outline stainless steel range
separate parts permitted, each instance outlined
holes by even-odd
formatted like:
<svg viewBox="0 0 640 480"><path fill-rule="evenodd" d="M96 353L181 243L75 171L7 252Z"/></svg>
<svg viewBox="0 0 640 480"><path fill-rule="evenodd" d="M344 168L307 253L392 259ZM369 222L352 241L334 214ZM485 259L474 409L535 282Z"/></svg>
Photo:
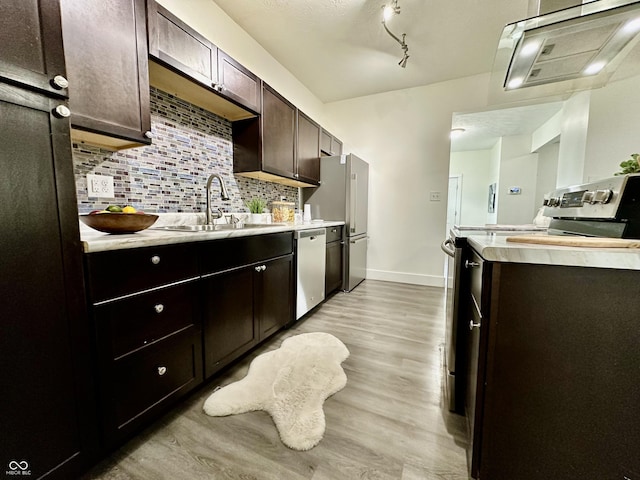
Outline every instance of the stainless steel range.
<svg viewBox="0 0 640 480"><path fill-rule="evenodd" d="M558 189L545 195L545 209L544 214L552 218L549 228L549 234L566 234L621 238L640 238L640 174L631 174L612 177L595 182Z"/></svg>

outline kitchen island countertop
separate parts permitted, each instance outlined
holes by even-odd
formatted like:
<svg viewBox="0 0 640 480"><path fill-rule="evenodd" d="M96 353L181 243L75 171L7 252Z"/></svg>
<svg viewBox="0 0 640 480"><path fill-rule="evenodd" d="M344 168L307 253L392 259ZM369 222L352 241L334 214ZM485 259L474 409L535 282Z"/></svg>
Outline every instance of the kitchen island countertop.
<svg viewBox="0 0 640 480"><path fill-rule="evenodd" d="M268 225L252 228L245 228L233 230L228 230L193 232L170 231L151 228L131 234L110 234L99 232L80 223L81 240L84 253L89 253L134 248L214 240L228 238L259 235L282 232L344 225L345 221L314 221L310 223L285 225L279 224Z"/></svg>
<svg viewBox="0 0 640 480"><path fill-rule="evenodd" d="M574 247L516 243L506 241L507 236L500 236L489 233L487 234L469 235L467 239L472 248L478 252L487 261L538 264L620 269L629 270L640 270L640 249L628 248L604 248ZM514 236L518 234L514 231Z"/></svg>

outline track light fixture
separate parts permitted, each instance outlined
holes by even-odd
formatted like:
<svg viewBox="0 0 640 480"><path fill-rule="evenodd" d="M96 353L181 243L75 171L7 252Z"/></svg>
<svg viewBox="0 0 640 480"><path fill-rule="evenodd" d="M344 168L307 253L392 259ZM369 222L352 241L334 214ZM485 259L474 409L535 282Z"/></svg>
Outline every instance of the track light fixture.
<svg viewBox="0 0 640 480"><path fill-rule="evenodd" d="M403 51L403 56L398 65L405 69L407 61L409 58L408 51L408 47L405 41L406 34L404 32L401 39L397 36L392 33L387 26L386 22L392 17L401 13L400 7L398 4L398 0L391 0L390 4L383 5L382 9L383 11L382 19L382 23L386 31L401 47Z"/></svg>

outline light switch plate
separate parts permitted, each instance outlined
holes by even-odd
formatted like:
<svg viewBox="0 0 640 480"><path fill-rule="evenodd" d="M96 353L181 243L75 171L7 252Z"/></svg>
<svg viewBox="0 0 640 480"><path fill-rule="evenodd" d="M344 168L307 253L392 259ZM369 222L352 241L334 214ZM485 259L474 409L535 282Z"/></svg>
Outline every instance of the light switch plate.
<svg viewBox="0 0 640 480"><path fill-rule="evenodd" d="M106 198L114 198L114 184L112 176L87 174L87 188L89 197Z"/></svg>

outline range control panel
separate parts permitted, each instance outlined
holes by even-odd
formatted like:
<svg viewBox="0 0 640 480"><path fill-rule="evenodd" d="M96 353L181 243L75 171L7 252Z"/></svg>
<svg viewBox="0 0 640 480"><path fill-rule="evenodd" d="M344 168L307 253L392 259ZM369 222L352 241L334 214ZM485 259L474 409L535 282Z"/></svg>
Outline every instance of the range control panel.
<svg viewBox="0 0 640 480"><path fill-rule="evenodd" d="M630 196L637 196L640 190L640 174L635 174L612 177L591 183L563 188L545 194L544 204L545 208L544 215L555 218L563 218L609 220L619 219L619 211L624 198Z"/></svg>

